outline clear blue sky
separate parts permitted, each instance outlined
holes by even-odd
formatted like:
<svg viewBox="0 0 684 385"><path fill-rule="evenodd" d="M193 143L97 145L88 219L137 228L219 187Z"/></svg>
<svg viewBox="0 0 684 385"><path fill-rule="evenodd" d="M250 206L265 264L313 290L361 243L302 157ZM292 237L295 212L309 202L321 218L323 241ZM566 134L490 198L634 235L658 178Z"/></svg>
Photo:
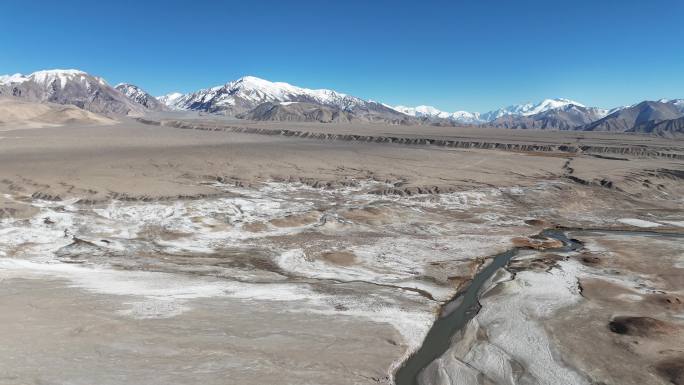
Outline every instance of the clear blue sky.
<svg viewBox="0 0 684 385"><path fill-rule="evenodd" d="M684 97L684 0L555 0L388 1L376 0L315 1L123 0L62 0L58 1L4 0L0 4L3 31L0 35L0 73L25 73L48 68L78 68L103 77L112 84L125 81L135 83L156 95L174 91L186 92L223 83L247 74L312 88L328 88L392 104L429 104L445 110L484 111L506 105L552 97L566 97L592 105L610 107L648 99Z"/></svg>

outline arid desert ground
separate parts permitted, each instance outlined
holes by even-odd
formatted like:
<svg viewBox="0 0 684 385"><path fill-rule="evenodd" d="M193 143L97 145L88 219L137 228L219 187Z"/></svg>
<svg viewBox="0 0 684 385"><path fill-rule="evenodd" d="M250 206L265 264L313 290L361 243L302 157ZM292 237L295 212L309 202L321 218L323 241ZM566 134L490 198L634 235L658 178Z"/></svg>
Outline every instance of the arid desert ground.
<svg viewBox="0 0 684 385"><path fill-rule="evenodd" d="M262 123L164 112L143 119L121 118L119 122L76 116L70 111L40 112L5 120L0 127L0 351L0 384L160 384L683 384L684 375L684 141L627 134L371 124ZM502 267L487 269L496 258Z"/></svg>

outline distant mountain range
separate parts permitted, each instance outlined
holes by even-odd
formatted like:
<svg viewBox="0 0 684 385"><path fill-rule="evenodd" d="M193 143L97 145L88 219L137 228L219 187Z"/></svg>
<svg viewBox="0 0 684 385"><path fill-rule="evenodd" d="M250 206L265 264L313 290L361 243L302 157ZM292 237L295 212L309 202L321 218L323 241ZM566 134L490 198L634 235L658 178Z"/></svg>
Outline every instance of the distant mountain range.
<svg viewBox="0 0 684 385"><path fill-rule="evenodd" d="M155 97L136 85L125 83L112 87L103 79L77 70L47 70L25 75L18 74L0 76L0 95L8 95L32 101L74 105L89 111L106 114L143 115L151 111L194 111L232 116L252 120L334 122L377 122L394 124L475 125L514 129L535 129L631 132L662 135L683 135L684 99L646 101L630 106L619 107L609 110L587 106L572 100L560 98L511 106L484 113L463 111L445 112L430 106L392 106L327 89L307 89L280 82L272 82L252 76L246 76L225 84L185 94L176 93Z"/></svg>
<svg viewBox="0 0 684 385"><path fill-rule="evenodd" d="M540 114L550 110L559 109L569 106L573 106L585 108L583 104L567 99L559 98L557 99L546 99L538 103L529 103L514 105L480 114L479 112L458 111L453 113L441 111L431 106L422 106L414 107L396 106L392 108L412 116L447 119L456 123L477 124L489 123L501 118L512 117L525 117ZM604 117L608 111L598 109L594 112L602 113ZM502 119L502 124L511 120L509 119Z"/></svg>
<svg viewBox="0 0 684 385"><path fill-rule="evenodd" d="M473 124L477 124L485 122L485 121L478 112L473 113L466 111L447 112L441 111L431 106L422 105L417 107L395 106L394 107L388 106L388 107L413 117L417 117L427 119L442 119L458 123Z"/></svg>

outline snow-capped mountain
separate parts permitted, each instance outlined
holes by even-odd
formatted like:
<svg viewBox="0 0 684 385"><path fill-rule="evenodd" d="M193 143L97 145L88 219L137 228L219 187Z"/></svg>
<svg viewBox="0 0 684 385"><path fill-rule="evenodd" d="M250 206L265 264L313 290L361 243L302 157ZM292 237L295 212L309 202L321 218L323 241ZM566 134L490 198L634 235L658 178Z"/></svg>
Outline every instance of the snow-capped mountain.
<svg viewBox="0 0 684 385"><path fill-rule="evenodd" d="M181 109L176 104L183 104L178 101L186 95L176 92L175 93L171 93L164 95L156 97L156 99L170 109L177 110Z"/></svg>
<svg viewBox="0 0 684 385"><path fill-rule="evenodd" d="M605 113L604 117L612 114L619 111L632 107L634 105L623 105L625 106L620 106L609 109L604 109Z"/></svg>
<svg viewBox="0 0 684 385"><path fill-rule="evenodd" d="M165 110L166 106L156 98L151 95L139 87L135 85L127 83L121 83L113 87L117 90L123 94L131 100L151 110L158 111Z"/></svg>
<svg viewBox="0 0 684 385"><path fill-rule="evenodd" d="M35 72L29 75L19 74L0 76L0 95L9 95L37 102L48 102L73 105L96 113L133 114L139 114L145 111L143 107L130 101L128 98L112 87L103 79L78 70L71 69L65 70L56 69Z"/></svg>
<svg viewBox="0 0 684 385"><path fill-rule="evenodd" d="M463 111L449 112L442 111L432 106L419 106L415 107L397 106L391 108L410 116L440 119L446 119L456 123L479 124L490 122L505 116L530 116L571 105L582 107L586 107L582 104L568 99L558 98L560 99L546 99L538 103L528 103L511 106L483 113Z"/></svg>
<svg viewBox="0 0 684 385"><path fill-rule="evenodd" d="M488 123L489 126L504 128L531 129L573 130L583 125L588 124L602 118L606 115L606 110L593 107L586 107L573 104L568 104L557 108L550 109L531 115L504 115Z"/></svg>
<svg viewBox="0 0 684 385"><path fill-rule="evenodd" d="M19 73L15 73L17 74L9 75L0 75L0 85L9 85L13 83L19 83L23 82L27 80L27 77Z"/></svg>
<svg viewBox="0 0 684 385"><path fill-rule="evenodd" d="M86 87L94 88L99 85L106 85L106 82L101 78L91 76L84 72L79 70L70 69L64 70L54 69L56 70L44 70L35 72L29 75L23 75L19 73L11 75L4 75L0 76L0 85L6 86L17 85L31 82L44 88L65 89L69 83L80 82Z"/></svg>
<svg viewBox="0 0 684 385"><path fill-rule="evenodd" d="M509 115L528 116L538 114L546 111L563 107L569 105L573 105L581 107L586 107L582 104L565 98L557 98L555 99L546 99L538 103L527 103L510 106L496 110L490 111L481 115L481 118L485 121L492 121L501 117Z"/></svg>
<svg viewBox="0 0 684 385"><path fill-rule="evenodd" d="M417 107L395 106L390 108L410 116L422 118L437 119L444 119L459 123L470 124L476 124L484 122L480 118L480 113L473 113L465 111L447 112L441 111L434 107L422 105Z"/></svg>
<svg viewBox="0 0 684 385"><path fill-rule="evenodd" d="M383 119L396 120L406 118L406 116L377 102L369 101L328 89L310 89L298 87L284 82L272 82L252 76L246 76L221 86L200 90L196 92L182 95L170 94L159 99L172 109L195 110L235 115L249 111L264 103L299 102L322 105L357 114L378 116L383 114Z"/></svg>
<svg viewBox="0 0 684 385"><path fill-rule="evenodd" d="M684 113L684 99L664 99L654 102L648 101L633 105L614 108L610 110L587 106L569 99L546 99L540 102L515 105L481 114L467 111L446 112L430 106L421 105L416 107L392 106L327 89L308 89L281 82L272 82L252 76L247 76L223 85L187 94L173 93L156 98L135 85L124 83L112 87L102 78L75 69L63 70L42 70L29 74L0 75L0 96L8 95L36 102L47 102L73 105L95 113L141 115L151 110L178 109L227 114L246 119L333 122L377 122L397 124L475 124L509 128L579 130L628 131L654 133L681 132L681 120Z"/></svg>

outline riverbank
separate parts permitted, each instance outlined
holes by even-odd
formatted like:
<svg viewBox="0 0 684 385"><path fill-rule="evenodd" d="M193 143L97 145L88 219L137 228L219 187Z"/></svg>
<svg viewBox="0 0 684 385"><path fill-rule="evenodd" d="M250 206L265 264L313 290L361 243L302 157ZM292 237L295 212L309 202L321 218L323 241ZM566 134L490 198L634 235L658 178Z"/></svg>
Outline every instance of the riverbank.
<svg viewBox="0 0 684 385"><path fill-rule="evenodd" d="M561 382L571 384L618 383L666 384L679 382L682 353L681 349L684 324L681 319L681 269L684 233L596 230L590 231L569 231L569 235L582 243L575 251L528 252L513 259L480 297L480 310L468 323L454 334L453 346L421 372L416 384L476 384L485 379L494 383L506 384L527 383L552 384Z"/></svg>

